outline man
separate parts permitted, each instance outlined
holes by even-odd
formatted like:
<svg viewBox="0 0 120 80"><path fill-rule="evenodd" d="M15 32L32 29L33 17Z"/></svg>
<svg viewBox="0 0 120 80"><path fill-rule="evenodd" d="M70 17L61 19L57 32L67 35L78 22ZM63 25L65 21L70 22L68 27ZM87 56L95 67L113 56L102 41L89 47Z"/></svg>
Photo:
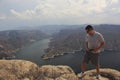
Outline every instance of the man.
<svg viewBox="0 0 120 80"><path fill-rule="evenodd" d="M86 68L86 65L90 60L92 64L95 65L97 73L96 79L97 78L98 80L100 76L99 71L99 67L100 69L99 64L99 54L103 49L104 44L105 44L103 36L98 32L94 30L94 28L90 25L88 25L88 27L87 25L85 29L87 33L85 41L86 43L86 53L84 57L84 59L82 63L81 70L82 68L82 71L79 75L79 77L82 77Z"/></svg>

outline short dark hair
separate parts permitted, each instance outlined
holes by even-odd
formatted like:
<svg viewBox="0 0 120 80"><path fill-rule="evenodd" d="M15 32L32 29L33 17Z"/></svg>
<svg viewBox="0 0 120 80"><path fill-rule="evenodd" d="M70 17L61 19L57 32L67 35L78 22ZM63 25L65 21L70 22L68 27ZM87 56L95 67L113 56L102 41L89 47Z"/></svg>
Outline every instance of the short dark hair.
<svg viewBox="0 0 120 80"><path fill-rule="evenodd" d="M93 30L94 29L91 25L87 25L85 29L86 30Z"/></svg>

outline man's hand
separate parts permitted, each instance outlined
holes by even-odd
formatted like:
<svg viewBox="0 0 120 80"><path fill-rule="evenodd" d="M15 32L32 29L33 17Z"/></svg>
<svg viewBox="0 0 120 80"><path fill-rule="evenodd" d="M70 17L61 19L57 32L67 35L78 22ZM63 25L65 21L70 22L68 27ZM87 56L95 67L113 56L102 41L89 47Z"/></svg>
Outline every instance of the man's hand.
<svg viewBox="0 0 120 80"><path fill-rule="evenodd" d="M87 48L86 51L88 53L91 51Z"/></svg>
<svg viewBox="0 0 120 80"><path fill-rule="evenodd" d="M102 42L99 47L93 50L93 53L97 53L104 45L106 43Z"/></svg>
<svg viewBox="0 0 120 80"><path fill-rule="evenodd" d="M93 50L92 53L97 53L99 49L97 48Z"/></svg>

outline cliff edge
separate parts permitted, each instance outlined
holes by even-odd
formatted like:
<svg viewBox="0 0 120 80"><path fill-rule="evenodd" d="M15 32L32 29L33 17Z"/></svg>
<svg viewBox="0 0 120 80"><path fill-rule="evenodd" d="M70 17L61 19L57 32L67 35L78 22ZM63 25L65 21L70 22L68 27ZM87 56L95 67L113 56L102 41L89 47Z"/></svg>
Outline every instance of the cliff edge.
<svg viewBox="0 0 120 80"><path fill-rule="evenodd" d="M70 67L66 66L55 66L49 65L38 67L40 66L38 66L34 63L28 61L20 60L0 60L0 80L76 80L78 79L74 72Z"/></svg>
<svg viewBox="0 0 120 80"><path fill-rule="evenodd" d="M90 70L85 72L85 76L84 76L80 79L77 76L71 68L67 66L60 66L62 65L57 66L49 65L45 65L40 67L34 63L29 61L21 60L0 60L0 80L90 80L95 80L95 76L96 74L95 70ZM120 72L116 70L110 69L102 69L100 70L101 74L101 80L120 80Z"/></svg>
<svg viewBox="0 0 120 80"><path fill-rule="evenodd" d="M105 69L100 69L100 76L101 74L100 79L101 80L120 80L120 72L116 70L107 68L103 68ZM97 76L96 71L94 68L94 70L90 70L85 72L85 75L81 78L78 79L80 80L96 80L96 74Z"/></svg>

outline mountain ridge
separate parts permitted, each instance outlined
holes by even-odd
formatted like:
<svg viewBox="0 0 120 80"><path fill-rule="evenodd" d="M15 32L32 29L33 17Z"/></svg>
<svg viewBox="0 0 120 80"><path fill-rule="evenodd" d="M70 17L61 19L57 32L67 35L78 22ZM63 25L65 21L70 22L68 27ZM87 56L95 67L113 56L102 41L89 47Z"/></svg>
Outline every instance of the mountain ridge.
<svg viewBox="0 0 120 80"><path fill-rule="evenodd" d="M53 35L53 39L52 37L51 41L49 45L49 48L45 49L46 53L47 54L43 55L43 59L54 58L55 56L62 55L66 53L74 53L75 50L84 50L85 48L85 35L86 35L85 31L84 26L83 27L71 29L66 29L62 30L57 34ZM120 40L119 36L120 32L119 29L120 31L120 25L95 25L94 27L96 31L100 32L104 36L106 45L105 46L105 50L107 50L120 51Z"/></svg>
<svg viewBox="0 0 120 80"><path fill-rule="evenodd" d="M27 45L40 40L43 39L47 38L50 36L45 33L39 30L8 30L6 31L0 31L0 51L1 49L0 54L0 58L13 56L16 51L18 51L18 50L26 45Z"/></svg>

